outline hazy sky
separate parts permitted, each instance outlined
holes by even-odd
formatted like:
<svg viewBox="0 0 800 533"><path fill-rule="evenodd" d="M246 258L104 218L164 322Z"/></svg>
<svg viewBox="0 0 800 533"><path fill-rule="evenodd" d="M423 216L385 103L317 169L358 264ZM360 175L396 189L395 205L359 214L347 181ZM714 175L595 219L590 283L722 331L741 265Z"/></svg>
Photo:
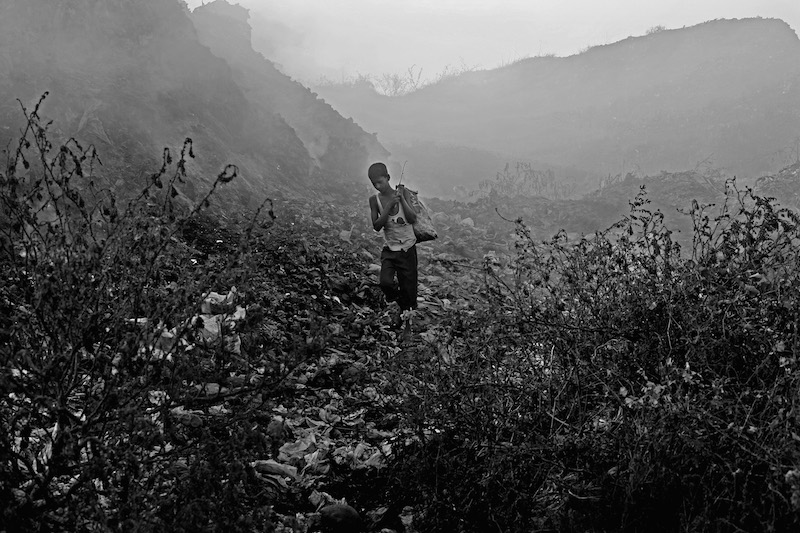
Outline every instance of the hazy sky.
<svg viewBox="0 0 800 533"><path fill-rule="evenodd" d="M405 73L411 66L422 70L422 78L433 78L446 69L465 67L491 68L525 57L543 54L572 55L590 46L618 41L632 35L644 35L649 28L660 25L670 29L694 25L711 19L756 17L781 18L796 31L800 32L800 0L228 0L251 9L251 25L259 27L255 19L260 15L270 21L270 34L277 42L270 58L280 64L287 74L305 81L315 81L324 76L334 81L360 74ZM187 0L190 9L200 5L204 0Z"/></svg>

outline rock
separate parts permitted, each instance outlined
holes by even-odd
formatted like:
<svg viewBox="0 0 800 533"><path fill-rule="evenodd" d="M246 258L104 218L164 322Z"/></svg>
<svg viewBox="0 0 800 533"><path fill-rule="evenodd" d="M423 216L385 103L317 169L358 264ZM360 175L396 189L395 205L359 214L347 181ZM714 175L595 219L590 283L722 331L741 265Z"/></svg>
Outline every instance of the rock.
<svg viewBox="0 0 800 533"><path fill-rule="evenodd" d="M286 465L270 459L271 460L257 460L252 462L251 465L254 469L261 474L269 474L282 476L297 479L298 475L297 468L289 465Z"/></svg>
<svg viewBox="0 0 800 533"><path fill-rule="evenodd" d="M176 340L175 329L174 327L171 331L163 330L160 336L155 343L155 347L165 352L170 352L174 348Z"/></svg>
<svg viewBox="0 0 800 533"><path fill-rule="evenodd" d="M321 529L322 533L355 533L364 532L363 523L357 511L351 506L344 504L333 504L327 506L320 510L321 520Z"/></svg>

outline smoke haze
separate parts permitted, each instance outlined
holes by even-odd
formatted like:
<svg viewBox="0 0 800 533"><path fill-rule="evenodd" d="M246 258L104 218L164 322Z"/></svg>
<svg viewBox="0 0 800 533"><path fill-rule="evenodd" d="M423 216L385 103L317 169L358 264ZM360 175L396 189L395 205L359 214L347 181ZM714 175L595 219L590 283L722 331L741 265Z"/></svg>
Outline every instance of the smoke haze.
<svg viewBox="0 0 800 533"><path fill-rule="evenodd" d="M706 0L702 2L615 0L600 2L585 0L545 0L534 2L523 0L481 0L443 1L339 0L332 2L321 0L240 0L239 4L251 10L254 47L281 66L284 72L301 81L315 82L324 77L334 82L364 74L405 73L409 68L422 69L422 79L432 79L447 69L470 68L491 68L526 57L549 54L564 56L575 54L590 46L615 42L632 35L641 35L654 26L678 28L720 18L746 18L751 17L780 18L797 31L800 26L800 3L795 0ZM200 5L203 0L187 1L190 9Z"/></svg>

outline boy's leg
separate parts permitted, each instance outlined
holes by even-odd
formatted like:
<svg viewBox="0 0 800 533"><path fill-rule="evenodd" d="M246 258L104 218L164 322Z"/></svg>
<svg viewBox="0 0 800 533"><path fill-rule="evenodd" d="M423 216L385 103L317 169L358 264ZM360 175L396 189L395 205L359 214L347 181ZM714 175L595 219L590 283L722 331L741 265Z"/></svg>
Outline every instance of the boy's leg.
<svg viewBox="0 0 800 533"><path fill-rule="evenodd" d="M413 336L412 325L412 317L413 311L417 308L418 274L417 256L416 247L412 246L407 252L402 252L402 259L395 264L400 290L400 298L398 302L403 312L402 317L402 325L403 329L400 337L403 343L411 342Z"/></svg>
<svg viewBox="0 0 800 533"><path fill-rule="evenodd" d="M399 286L399 297L398 301L400 308L404 311L417 308L418 278L418 266L416 246L412 246L407 252L398 252L398 259L394 264Z"/></svg>
<svg viewBox="0 0 800 533"><path fill-rule="evenodd" d="M385 296L387 302L397 301L400 297L400 291L395 280L396 273L395 256L396 253L384 248L381 254L381 269L379 279L379 285Z"/></svg>

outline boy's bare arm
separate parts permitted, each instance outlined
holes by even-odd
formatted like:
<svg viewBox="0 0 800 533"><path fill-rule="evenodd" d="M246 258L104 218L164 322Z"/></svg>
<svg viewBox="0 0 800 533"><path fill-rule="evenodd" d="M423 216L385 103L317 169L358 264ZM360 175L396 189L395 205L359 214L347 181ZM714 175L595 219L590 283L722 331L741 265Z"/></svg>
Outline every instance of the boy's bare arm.
<svg viewBox="0 0 800 533"><path fill-rule="evenodd" d="M373 227L376 232L381 230L385 225L389 217L389 212L393 206L392 203L388 208L384 209L383 213L379 214L377 203L379 200L374 196L370 198L371 218L373 225Z"/></svg>
<svg viewBox="0 0 800 533"><path fill-rule="evenodd" d="M406 215L407 222L411 224L415 223L417 219L416 213L413 207L407 202L406 198L405 189L403 185L398 185L398 189L401 193L399 196L401 204Z"/></svg>

